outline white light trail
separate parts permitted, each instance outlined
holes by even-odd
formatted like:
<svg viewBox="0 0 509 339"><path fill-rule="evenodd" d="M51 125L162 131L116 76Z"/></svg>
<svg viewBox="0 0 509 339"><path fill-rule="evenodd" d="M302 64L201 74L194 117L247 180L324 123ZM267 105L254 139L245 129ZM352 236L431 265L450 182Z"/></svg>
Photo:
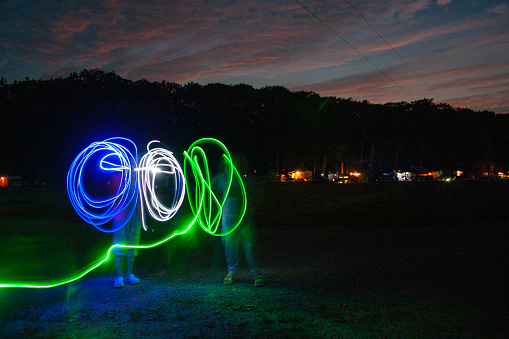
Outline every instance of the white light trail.
<svg viewBox="0 0 509 339"><path fill-rule="evenodd" d="M152 143L160 143L156 139L147 144L147 152L141 159L135 171L139 171L138 176L138 184L142 215L142 223L144 230L147 230L144 215L145 208L154 219L161 222L170 220L178 211L184 199L186 190L184 174L180 165L177 160L169 150L160 147L150 148ZM161 175L166 175L171 202L170 206L165 206L158 198L156 192L157 183L161 182Z"/></svg>

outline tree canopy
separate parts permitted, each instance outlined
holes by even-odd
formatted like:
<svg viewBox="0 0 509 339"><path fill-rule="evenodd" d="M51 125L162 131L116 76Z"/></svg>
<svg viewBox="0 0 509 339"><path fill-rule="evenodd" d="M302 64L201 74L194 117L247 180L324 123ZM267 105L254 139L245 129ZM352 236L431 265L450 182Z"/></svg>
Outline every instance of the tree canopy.
<svg viewBox="0 0 509 339"><path fill-rule="evenodd" d="M316 174L339 171L343 168L362 170L368 168L373 172L380 173L413 165L435 170L442 169L467 171L476 176L487 171L507 170L509 163L509 114L498 114L488 111L475 111L425 99L412 102L377 104L345 98L323 97L311 91L293 92L282 86L269 86L258 89L246 84L228 85L217 83L202 85L195 83L180 84L168 82L133 81L124 79L113 72L92 69L49 80L26 79L9 84L2 78L0 82L0 109L2 113L0 143L0 173L36 177L63 178L73 158L90 143L115 136L124 136L132 139L140 146L153 139L161 140L178 156L194 141L203 137L213 137L223 141L232 152L241 152L249 159L252 171L260 174L290 171L295 169L310 170Z"/></svg>

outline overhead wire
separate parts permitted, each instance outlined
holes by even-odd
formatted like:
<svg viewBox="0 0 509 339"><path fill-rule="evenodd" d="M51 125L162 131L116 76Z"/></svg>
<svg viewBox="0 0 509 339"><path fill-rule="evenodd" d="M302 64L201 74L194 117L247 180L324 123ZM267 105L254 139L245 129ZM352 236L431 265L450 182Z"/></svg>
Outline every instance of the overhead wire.
<svg viewBox="0 0 509 339"><path fill-rule="evenodd" d="M299 5L305 10L312 16L321 23L335 35L338 37L346 44L356 52L368 62L381 73L393 83L397 86L405 93L414 100L417 99L412 95L399 84L385 72L380 68L360 51L351 44L337 32L325 22L321 19L309 9L297 0L294 1Z"/></svg>
<svg viewBox="0 0 509 339"><path fill-rule="evenodd" d="M408 68L417 76L420 80L438 99L442 101L440 97L426 82L404 59L403 58L392 46L375 28L352 4L349 0L345 0L345 1L359 16L384 42L398 57L401 61L403 61Z"/></svg>

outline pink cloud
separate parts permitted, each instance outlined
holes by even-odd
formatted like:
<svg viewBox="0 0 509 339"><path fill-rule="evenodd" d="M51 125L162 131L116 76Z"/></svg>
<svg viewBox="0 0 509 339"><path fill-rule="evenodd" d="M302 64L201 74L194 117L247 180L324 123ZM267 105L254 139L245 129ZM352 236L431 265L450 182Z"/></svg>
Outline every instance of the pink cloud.
<svg viewBox="0 0 509 339"><path fill-rule="evenodd" d="M454 0L437 0L437 5L442 6L446 5L452 2Z"/></svg>
<svg viewBox="0 0 509 339"><path fill-rule="evenodd" d="M504 15L509 13L509 5L506 3L500 3L502 4L497 4L496 6L488 8L487 11L489 13L498 14L502 14Z"/></svg>
<svg viewBox="0 0 509 339"><path fill-rule="evenodd" d="M475 95L453 98L446 101L451 105L457 107L469 108L475 110L486 110L493 111L496 113L509 113L509 104L507 101L507 97L509 97L509 89L504 91Z"/></svg>

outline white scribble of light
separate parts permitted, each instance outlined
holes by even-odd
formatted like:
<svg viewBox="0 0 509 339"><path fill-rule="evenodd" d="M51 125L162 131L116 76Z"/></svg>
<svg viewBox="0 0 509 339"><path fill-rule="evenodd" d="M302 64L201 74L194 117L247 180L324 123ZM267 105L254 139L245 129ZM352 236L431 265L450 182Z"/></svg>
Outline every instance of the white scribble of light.
<svg viewBox="0 0 509 339"><path fill-rule="evenodd" d="M155 220L162 222L170 220L178 211L184 199L186 190L184 174L180 165L177 160L169 150L159 147L151 149L151 144L160 142L156 140L147 143L147 153L141 158L137 169L138 173L138 184L142 215L142 222L144 230L147 230L144 215L145 208ZM156 185L161 183L165 179L171 204L168 206L164 205L158 198L156 192ZM166 178L160 178L164 175Z"/></svg>

